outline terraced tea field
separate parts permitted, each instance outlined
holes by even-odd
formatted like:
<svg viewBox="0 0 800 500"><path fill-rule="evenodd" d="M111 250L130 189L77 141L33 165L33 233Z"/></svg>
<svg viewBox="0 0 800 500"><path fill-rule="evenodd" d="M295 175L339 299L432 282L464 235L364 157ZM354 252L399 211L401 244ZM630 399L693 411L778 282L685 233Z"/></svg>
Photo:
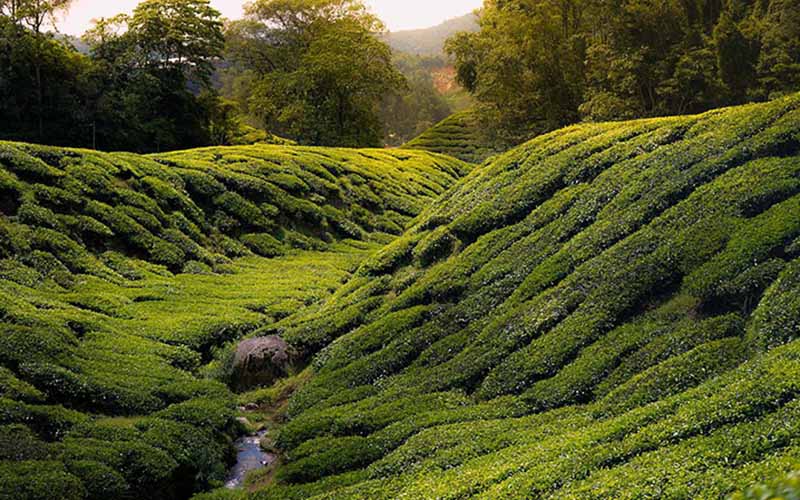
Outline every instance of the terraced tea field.
<svg viewBox="0 0 800 500"><path fill-rule="evenodd" d="M232 441L241 430L236 418L237 399L225 383L234 342L301 309L315 310L350 277L363 259L401 232L407 222L470 168L464 163L436 155L266 146L198 150L152 157L97 153L4 143L0 144L0 330L0 454L0 493L15 498L186 498L194 492L223 484L232 455Z"/></svg>
<svg viewBox="0 0 800 500"><path fill-rule="evenodd" d="M440 154L408 150L347 150L274 146L204 149L145 157L5 144L0 145L0 323L0 406L0 491L22 498L166 498L290 500L295 499L512 499L771 498L795 493L800 449L800 94L771 102L717 110L701 115L578 125L541 136L476 167ZM301 358L297 368L274 385L235 395L231 358L239 339L279 335ZM236 407L250 404L254 424L270 418L269 445L277 464L252 475L242 490L218 489L231 462L231 441L243 431Z"/></svg>
<svg viewBox="0 0 800 500"><path fill-rule="evenodd" d="M317 349L310 380L290 400L287 422L275 438L286 457L272 485L254 494L258 499L591 498L720 498L755 483L782 477L800 462L800 393L798 280L800 266L800 95L773 102L714 111L703 115L575 126L537 138L475 170L414 221L413 228L362 264L355 278L318 311L300 317L284 334L291 343ZM321 322L321 318L349 317L358 309L358 319Z"/></svg>

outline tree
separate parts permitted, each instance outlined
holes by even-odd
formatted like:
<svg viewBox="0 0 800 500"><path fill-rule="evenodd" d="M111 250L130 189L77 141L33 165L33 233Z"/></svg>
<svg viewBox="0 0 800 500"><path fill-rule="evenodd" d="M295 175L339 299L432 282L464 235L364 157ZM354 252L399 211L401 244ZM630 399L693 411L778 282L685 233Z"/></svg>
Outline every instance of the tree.
<svg viewBox="0 0 800 500"><path fill-rule="evenodd" d="M61 144L77 143L84 131L74 125L75 119L79 121L85 96L82 78L91 64L88 59L53 38L49 33L37 32L22 19L23 12L31 13L30 5L20 2L2 4L0 19L0 135L7 138ZM91 143L78 143L84 145Z"/></svg>
<svg viewBox="0 0 800 500"><path fill-rule="evenodd" d="M224 41L219 13L209 7L209 0L147 0L139 5L132 16L123 15L98 20L84 38L90 48L90 58L78 53L71 45L45 30L54 13L69 6L68 0L0 0L0 137L53 144L87 146L143 152L208 145L226 121L220 119L221 102L211 87L211 74L222 52Z"/></svg>
<svg viewBox="0 0 800 500"><path fill-rule="evenodd" d="M609 120L699 112L719 106L769 98L800 89L800 2L791 0L485 0L478 33L457 35L446 44L456 63L459 80L477 98L482 118L490 123L484 128L496 128L517 142L536 133L579 120Z"/></svg>
<svg viewBox="0 0 800 500"><path fill-rule="evenodd" d="M761 49L757 65L759 77L759 86L758 93L760 98L770 98L786 94L800 88L800 4L795 0L772 0L762 21L765 28L761 37Z"/></svg>
<svg viewBox="0 0 800 500"><path fill-rule="evenodd" d="M446 61L439 57L423 57L402 53L394 55L394 63L409 83L398 91L390 93L384 97L381 110L381 120L384 125L384 143L393 146L398 146L407 142L447 117L452 113L451 106L437 90L434 84L432 72L446 66Z"/></svg>
<svg viewBox="0 0 800 500"><path fill-rule="evenodd" d="M115 148L146 152L208 144L211 140L209 127L211 110L207 106L210 101L207 95L200 98L190 91L190 87L199 87L210 92L214 62L221 56L224 43L220 14L209 6L208 0L145 0L134 11L132 16L120 15L113 18L97 20L94 27L83 37L89 45L96 64L95 78L99 82L92 109L100 143Z"/></svg>
<svg viewBox="0 0 800 500"><path fill-rule="evenodd" d="M382 132L379 117L379 106L385 94L402 86L404 77L392 66L390 48L374 35L383 31L383 24L358 0L258 0L246 7L246 20L229 24L227 28L227 52L234 81L248 81L247 102L242 105L260 118L268 130L305 144L351 146L375 146L381 144Z"/></svg>
<svg viewBox="0 0 800 500"><path fill-rule="evenodd" d="M581 2L569 0L499 0L486 2L480 21L481 31L476 33L461 33L447 42L446 49L455 60L459 82L476 96L480 104L483 118L491 117L489 128L496 128L506 132L506 141L513 142L546 129L558 127L576 120L583 90L583 66L586 55L580 31L585 22Z"/></svg>
<svg viewBox="0 0 800 500"><path fill-rule="evenodd" d="M54 15L61 11L67 10L74 0L0 0L0 14L10 20L15 24L28 26L35 34L41 34L43 26L49 21L55 24Z"/></svg>
<svg viewBox="0 0 800 500"><path fill-rule="evenodd" d="M35 78L35 86L37 102L35 112L38 122L38 132L39 140L44 139L44 95L46 91L45 86L48 82L44 80L42 67L44 59L49 48L47 38L42 32L42 28L48 20L53 21L55 13L68 9L73 0L0 0L0 11L10 22L18 27L26 26L32 31L34 36L28 40L32 49L31 57ZM16 36L25 35L21 31L17 31Z"/></svg>
<svg viewBox="0 0 800 500"><path fill-rule="evenodd" d="M137 6L129 23L129 30L138 47L138 52L144 64L156 69L173 69L179 71L188 79L194 79L208 86L214 69L213 61L222 55L224 43L220 13L211 7L208 0L146 0Z"/></svg>
<svg viewBox="0 0 800 500"><path fill-rule="evenodd" d="M737 103L742 102L746 99L748 88L756 77L756 68L758 52L758 44L744 34L730 12L724 12L713 32L714 45L716 49L717 63L720 78L730 94L732 101Z"/></svg>

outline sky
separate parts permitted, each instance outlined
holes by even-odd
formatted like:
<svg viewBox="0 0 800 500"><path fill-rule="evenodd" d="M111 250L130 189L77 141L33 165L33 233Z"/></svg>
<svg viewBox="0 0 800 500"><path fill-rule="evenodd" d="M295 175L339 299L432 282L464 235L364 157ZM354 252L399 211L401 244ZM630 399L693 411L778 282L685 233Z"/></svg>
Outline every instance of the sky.
<svg viewBox="0 0 800 500"><path fill-rule="evenodd" d="M391 31L424 28L436 25L448 19L466 14L481 6L483 0L365 0L366 4L380 17ZM68 14L60 16L58 27L61 32L73 35L80 35L90 27L92 18L109 17L119 13L130 13L140 0L75 0ZM226 17L232 19L241 17L243 3L248 0L211 0L212 5Z"/></svg>

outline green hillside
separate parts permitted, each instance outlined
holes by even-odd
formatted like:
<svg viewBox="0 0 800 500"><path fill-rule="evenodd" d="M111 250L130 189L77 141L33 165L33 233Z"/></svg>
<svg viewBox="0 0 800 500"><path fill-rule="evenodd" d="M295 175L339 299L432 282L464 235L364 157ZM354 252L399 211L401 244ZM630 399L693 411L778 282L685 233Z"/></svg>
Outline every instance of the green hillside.
<svg viewBox="0 0 800 500"><path fill-rule="evenodd" d="M411 229L362 264L355 277L318 310L303 312L279 323L285 338L315 355L313 377L291 399L287 421L275 438L285 457L270 484L252 496L259 499L375 499L552 498L564 499L719 498L755 483L785 477L800 461L800 94L769 103L717 110L701 115L575 126L539 137L475 170L415 221Z"/></svg>
<svg viewBox="0 0 800 500"><path fill-rule="evenodd" d="M470 109L454 114L429 129L403 146L404 149L420 150L444 154L472 163L479 163L502 151L497 146L492 144L488 136L481 131L474 111Z"/></svg>
<svg viewBox="0 0 800 500"><path fill-rule="evenodd" d="M52 148L16 143L0 143L0 478L0 498L114 499L119 498L154 499L187 498L194 492L221 485L232 457L232 440L238 432L235 396L219 381L229 343L302 309L314 310L349 277L365 257L403 232L409 221L469 170L466 164L447 157L418 152L266 146L203 149L147 157Z"/></svg>

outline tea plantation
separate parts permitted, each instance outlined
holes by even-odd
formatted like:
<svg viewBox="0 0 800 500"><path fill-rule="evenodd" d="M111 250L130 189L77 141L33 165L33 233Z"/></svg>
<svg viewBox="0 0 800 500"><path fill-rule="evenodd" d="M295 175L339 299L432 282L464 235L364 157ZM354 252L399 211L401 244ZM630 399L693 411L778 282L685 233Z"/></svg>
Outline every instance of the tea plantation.
<svg viewBox="0 0 800 500"><path fill-rule="evenodd" d="M736 498L765 498L758 491L784 492L794 480L783 481L800 463L800 94L772 102L713 111L702 115L576 126L542 136L474 170L419 217L408 231L362 263L350 281L317 309L302 311L260 331L278 333L306 353L313 353L313 375L290 399L287 423L278 429L275 443L284 451L283 464L250 497L262 500L318 499L684 499L723 498L741 491ZM203 498L234 498L245 494L220 492Z"/></svg>
<svg viewBox="0 0 800 500"><path fill-rule="evenodd" d="M481 131L475 111L471 110L466 110L454 114L429 129L403 146L405 149L421 150L445 154L472 163L480 163L491 156L501 152L501 148L494 145L489 137Z"/></svg>
<svg viewBox="0 0 800 500"><path fill-rule="evenodd" d="M221 485L232 457L232 439L237 435L236 398L224 383L231 343L300 310L318 310L369 254L402 233L410 221L471 168L467 164L444 156L414 151L348 150L270 146L201 149L149 157L52 148L16 143L0 143L0 499L186 499L194 492Z"/></svg>
<svg viewBox="0 0 800 500"><path fill-rule="evenodd" d="M412 149L353 150L281 146L211 148L142 157L0 142L0 499L183 499L197 493L196 499L642 499L790 498L796 494L800 461L800 94L771 102L724 109L700 115L574 126L539 137L476 168L449 156ZM252 476L246 489L205 492L221 485L231 461L240 403L272 404L293 391L280 426L270 435L280 456L279 464ZM236 396L230 389L232 347L243 337L278 334L300 353L308 367L272 387Z"/></svg>

